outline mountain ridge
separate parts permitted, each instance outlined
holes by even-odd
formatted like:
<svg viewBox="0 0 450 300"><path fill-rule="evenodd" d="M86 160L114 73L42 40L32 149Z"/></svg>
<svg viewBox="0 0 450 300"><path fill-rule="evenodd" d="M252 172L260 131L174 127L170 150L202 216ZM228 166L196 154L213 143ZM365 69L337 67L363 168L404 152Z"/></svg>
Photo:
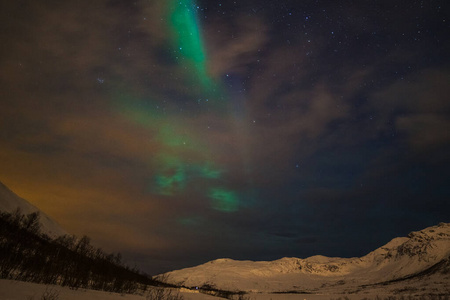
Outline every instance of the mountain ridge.
<svg viewBox="0 0 450 300"><path fill-rule="evenodd" d="M230 259L222 259L214 260L198 266L174 271L163 274L169 283L191 287L207 285L219 289L237 291L262 292L301 291L314 293L320 291L332 290L347 291L362 289L384 283L395 284L412 280L420 276L430 276L436 281L443 282L443 286L450 286L450 277L448 273L450 257L450 223L439 223L441 224L410 233L407 237L398 237L362 257L347 258L329 257L318 255L305 258L286 257L273 261L238 261Z"/></svg>

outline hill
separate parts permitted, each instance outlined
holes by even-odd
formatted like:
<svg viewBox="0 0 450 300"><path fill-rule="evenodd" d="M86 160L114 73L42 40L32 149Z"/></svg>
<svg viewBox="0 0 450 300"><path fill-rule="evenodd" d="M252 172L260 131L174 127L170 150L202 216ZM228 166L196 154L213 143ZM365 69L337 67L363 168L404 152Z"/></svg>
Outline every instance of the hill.
<svg viewBox="0 0 450 300"><path fill-rule="evenodd" d="M238 261L230 259L220 259L208 262L202 265L166 273L161 278L167 278L168 283L191 287L208 287L222 290L256 292L282 293L286 292L297 293L356 293L379 289L385 291L399 292L408 290L412 291L445 295L450 293L450 224L442 223L441 224L411 233L406 237L395 238L385 245L362 257L356 258L345 258L318 256L313 256L305 259L297 258L284 258L274 261Z"/></svg>
<svg viewBox="0 0 450 300"><path fill-rule="evenodd" d="M51 237L55 237L60 236L67 234L66 230L65 230L56 222L38 208L30 203L26 200L20 197L13 192L0 181L0 212L12 213L18 209L20 209L21 213L26 215L31 213L38 212L40 216L41 231Z"/></svg>

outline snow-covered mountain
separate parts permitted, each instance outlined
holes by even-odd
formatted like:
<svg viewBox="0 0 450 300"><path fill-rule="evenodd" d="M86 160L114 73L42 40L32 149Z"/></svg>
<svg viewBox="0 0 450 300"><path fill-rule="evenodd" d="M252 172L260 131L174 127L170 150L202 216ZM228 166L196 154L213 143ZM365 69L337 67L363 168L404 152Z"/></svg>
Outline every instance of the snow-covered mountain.
<svg viewBox="0 0 450 300"><path fill-rule="evenodd" d="M13 192L0 181L0 212L5 212L12 213L18 208L21 210L22 214L29 214L35 212L39 212L40 218L41 227L41 231L51 237L55 237L67 234L67 232L58 224L43 212L33 205L24 199L20 197Z"/></svg>
<svg viewBox="0 0 450 300"><path fill-rule="evenodd" d="M235 291L272 292L300 292L317 293L338 292L353 293L382 286L384 291L388 286L392 289L401 290L416 281L426 287L422 289L450 292L450 224L442 223L417 232L412 232L406 237L395 238L387 244L360 258L333 258L322 256L313 256L305 259L295 258L284 258L274 261L237 261L230 259L218 259L195 267L169 272L162 275L169 283L191 287L211 286L217 289ZM417 289L417 284L410 288Z"/></svg>

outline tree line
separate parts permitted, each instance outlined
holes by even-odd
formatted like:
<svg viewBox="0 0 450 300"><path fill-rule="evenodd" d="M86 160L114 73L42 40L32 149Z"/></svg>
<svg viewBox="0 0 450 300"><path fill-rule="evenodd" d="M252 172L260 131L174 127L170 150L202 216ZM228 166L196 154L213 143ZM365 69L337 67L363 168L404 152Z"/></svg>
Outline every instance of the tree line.
<svg viewBox="0 0 450 300"><path fill-rule="evenodd" d="M122 263L121 254L107 254L102 249L92 246L88 237L77 238L73 235L66 235L55 238L51 238L41 232L38 212L25 215L18 209L13 213L0 212L0 278L66 286L73 288L84 288L123 293L133 293L141 289L145 290L148 285L157 285L157 283L148 276L139 272L136 268L131 268Z"/></svg>

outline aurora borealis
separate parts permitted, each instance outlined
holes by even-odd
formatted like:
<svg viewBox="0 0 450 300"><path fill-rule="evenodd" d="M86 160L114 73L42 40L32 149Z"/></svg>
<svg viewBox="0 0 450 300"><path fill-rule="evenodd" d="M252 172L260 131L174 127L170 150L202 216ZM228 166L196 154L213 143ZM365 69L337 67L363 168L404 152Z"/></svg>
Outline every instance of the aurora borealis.
<svg viewBox="0 0 450 300"><path fill-rule="evenodd" d="M206 90L212 89L214 81L208 74L206 56L201 36L196 12L197 10L193 1L188 0L180 1L168 1L168 3L170 14L168 18L171 21L169 26L174 37L173 45L175 45L175 51L173 52L180 54L174 58L181 61L182 66L192 70L194 79L191 84L195 86L199 85Z"/></svg>
<svg viewBox="0 0 450 300"><path fill-rule="evenodd" d="M127 262L153 274L198 264L217 258L268 260L289 256L302 257L319 254L330 256L360 256L395 237L442 222L449 222L450 130L449 5L444 1L202 1L186 0L124 1L120 0L78 1L27 1L1 1L0 112L0 181L52 217L71 233L90 236L95 244L109 251L122 251Z"/></svg>
<svg viewBox="0 0 450 300"><path fill-rule="evenodd" d="M130 109L119 106L118 112L132 122L158 131L154 137L162 148L153 161L152 165L157 173L154 177L150 190L161 195L169 196L182 195L187 188L196 189L200 179L202 187L195 192L200 196L207 197L211 200L211 208L224 212L232 212L237 210L239 206L239 199L237 193L222 186L217 187L218 182L205 183L209 180L220 179L225 171L225 167L216 166L212 160L212 153L208 153L208 146L205 142L205 136L198 136L197 132L189 133L183 127L183 121L175 125L173 116L182 114L182 109L167 108L162 115L150 106L142 107L142 102L146 104L147 100L128 99L124 101L125 105L139 105L139 107ZM186 101L203 106L201 97L207 97L202 100L208 104L207 110L211 119L220 117L227 105L222 103L229 100L227 95L219 89L219 85L207 71L207 60L199 27L197 13L197 7L193 1L174 1L167 2L167 22L166 26L169 32L169 42L174 46L174 50L170 51L177 66L182 69L186 70L185 76L188 83L188 87L192 87L198 98L191 98ZM203 109L199 109L198 115L204 114Z"/></svg>

